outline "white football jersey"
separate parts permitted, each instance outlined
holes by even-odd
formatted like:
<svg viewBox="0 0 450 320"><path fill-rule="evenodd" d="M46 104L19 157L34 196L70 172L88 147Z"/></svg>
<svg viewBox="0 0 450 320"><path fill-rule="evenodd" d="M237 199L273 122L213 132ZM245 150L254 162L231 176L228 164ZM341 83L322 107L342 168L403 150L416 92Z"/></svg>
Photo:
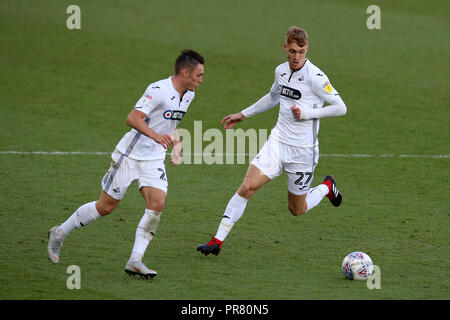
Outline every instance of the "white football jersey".
<svg viewBox="0 0 450 320"><path fill-rule="evenodd" d="M307 59L301 70L291 71L288 61L278 66L275 71L275 79L271 89L271 95L279 94L280 100L280 106L278 120L276 125L271 132L271 138L275 139L286 144L299 147L310 147L318 145L319 119L303 120L294 119L291 108L293 105L305 108L322 108L325 101L330 100L334 96L339 94L332 86L326 74L314 65Z"/></svg>
<svg viewBox="0 0 450 320"><path fill-rule="evenodd" d="M146 114L145 120L149 128L160 134L168 134L172 135L178 124L182 119L195 95L193 91L186 91L181 100L179 93L174 87L172 81L172 77L150 84L147 88L144 94L133 108ZM163 146L152 139L142 134L134 129L132 129L125 134L116 147L116 149L130 158L137 160L158 160L165 159L166 155L166 151Z"/></svg>

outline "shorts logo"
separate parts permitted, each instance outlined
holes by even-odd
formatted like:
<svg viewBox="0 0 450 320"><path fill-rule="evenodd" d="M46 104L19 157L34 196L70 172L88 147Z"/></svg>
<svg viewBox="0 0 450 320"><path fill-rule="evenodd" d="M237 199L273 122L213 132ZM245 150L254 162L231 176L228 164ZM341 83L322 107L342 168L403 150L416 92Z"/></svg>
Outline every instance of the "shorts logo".
<svg viewBox="0 0 450 320"><path fill-rule="evenodd" d="M282 85L279 87L280 95L293 99L297 100L301 98L301 93L299 90Z"/></svg>
<svg viewBox="0 0 450 320"><path fill-rule="evenodd" d="M185 113L184 111L176 110L167 110L163 113L163 117L168 120L174 120L181 121Z"/></svg>

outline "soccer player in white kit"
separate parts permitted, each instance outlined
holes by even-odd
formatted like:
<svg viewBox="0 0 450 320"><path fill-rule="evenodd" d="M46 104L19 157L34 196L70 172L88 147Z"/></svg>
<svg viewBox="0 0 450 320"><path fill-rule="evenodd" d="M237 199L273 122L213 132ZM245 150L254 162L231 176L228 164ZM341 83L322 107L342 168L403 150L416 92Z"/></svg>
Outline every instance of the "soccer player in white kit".
<svg viewBox="0 0 450 320"><path fill-rule="evenodd" d="M55 264L59 262L60 251L64 238L74 230L90 223L101 217L109 214L115 209L133 181L137 181L140 192L146 203L145 212L140 221L136 231L134 244L130 258L125 267L125 273L150 278L156 276L157 272L146 267L142 261L145 252L156 231L165 202L168 186L167 176L164 161L166 157L166 151L173 145L170 161L175 165L181 163L181 145L176 128L191 104L195 95L194 91L201 84L204 71L204 58L193 50L183 50L175 62L175 74L165 79L150 84L141 98L127 117L127 123L132 129L123 136L112 155L111 166L102 180L102 190L99 200L87 203L78 208L62 225L51 228L49 232L48 257Z"/></svg>
<svg viewBox="0 0 450 320"><path fill-rule="evenodd" d="M291 213L296 217L310 210L319 204L323 197L327 196L332 204L337 207L341 204L342 196L337 188L333 176L326 176L323 182L314 188L310 188L313 178L314 170L319 158L318 137L320 118L341 116L345 114L347 109L337 90L333 88L326 74L308 60L306 56L308 49L308 33L295 25L288 29L283 47L288 61L278 66L275 70L275 79L269 93L252 105L241 112L226 116L222 121L223 126L227 129L249 117L260 113L280 104L278 120L268 139L251 163L242 184L228 203L216 234L209 242L200 245L196 249L206 255L210 254L217 255L222 247L223 242L233 226L241 217L244 211L248 200L266 183L286 171L288 178L288 206ZM330 105L323 107L325 101Z"/></svg>

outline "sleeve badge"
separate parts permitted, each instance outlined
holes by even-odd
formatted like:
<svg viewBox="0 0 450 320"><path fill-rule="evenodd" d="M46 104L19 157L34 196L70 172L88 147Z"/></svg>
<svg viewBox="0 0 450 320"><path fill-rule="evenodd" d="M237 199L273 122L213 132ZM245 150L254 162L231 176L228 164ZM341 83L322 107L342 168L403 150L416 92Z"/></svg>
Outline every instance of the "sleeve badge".
<svg viewBox="0 0 450 320"><path fill-rule="evenodd" d="M322 86L328 93L331 93L333 89L330 83L328 82L330 81L326 81Z"/></svg>

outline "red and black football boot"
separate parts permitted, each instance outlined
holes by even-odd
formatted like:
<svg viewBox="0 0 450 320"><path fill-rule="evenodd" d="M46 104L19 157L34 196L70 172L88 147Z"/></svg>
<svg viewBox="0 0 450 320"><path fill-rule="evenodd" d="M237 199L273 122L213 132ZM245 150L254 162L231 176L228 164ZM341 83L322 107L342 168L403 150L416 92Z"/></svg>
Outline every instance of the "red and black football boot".
<svg viewBox="0 0 450 320"><path fill-rule="evenodd" d="M333 176L326 176L324 179L323 184L327 185L329 189L329 193L325 196L329 199L333 206L337 207L341 205L342 199L342 195L338 189L337 187Z"/></svg>
<svg viewBox="0 0 450 320"><path fill-rule="evenodd" d="M202 244L197 247L197 251L199 251L206 256L209 254L212 254L217 256L220 252L222 245L223 241L221 241L217 239L214 237L212 237L212 238L209 242Z"/></svg>

